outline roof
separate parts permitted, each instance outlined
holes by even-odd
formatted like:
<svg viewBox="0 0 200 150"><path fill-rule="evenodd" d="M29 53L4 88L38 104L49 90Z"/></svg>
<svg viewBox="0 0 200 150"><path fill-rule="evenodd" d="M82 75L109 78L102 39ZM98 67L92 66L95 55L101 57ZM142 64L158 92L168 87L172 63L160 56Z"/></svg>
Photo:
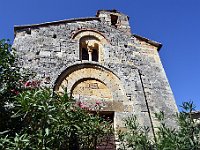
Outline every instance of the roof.
<svg viewBox="0 0 200 150"><path fill-rule="evenodd" d="M30 28L42 27L43 26L54 25L64 23L70 23L80 21L91 21L95 20L100 21L100 18L98 17L88 17L84 18L78 18L68 19L55 21L42 23L38 24L34 24L22 25L15 25L14 28L14 32L17 32L15 31L20 30ZM160 43L149 39L138 35L137 34L133 34L133 36L152 45L156 47L158 47L158 52L162 46L162 44ZM99 12L104 11L112 12L117 13L122 13L115 10L98 10L97 12L97 16Z"/></svg>
<svg viewBox="0 0 200 150"><path fill-rule="evenodd" d="M132 35L140 40L145 41L145 42L150 44L158 48L158 52L161 48L162 46L162 44L160 43L149 39L136 34L134 34Z"/></svg>
<svg viewBox="0 0 200 150"><path fill-rule="evenodd" d="M192 118L195 119L200 119L200 111L193 111L192 113L191 111Z"/></svg>
<svg viewBox="0 0 200 150"><path fill-rule="evenodd" d="M26 29L24 28L38 27L50 25L52 25L64 23L69 23L79 21L89 21L96 20L100 21L100 18L98 17L89 17L85 18L80 18L68 19L56 21L48 22L37 24L20 25L15 25L14 28L15 33L17 30Z"/></svg>

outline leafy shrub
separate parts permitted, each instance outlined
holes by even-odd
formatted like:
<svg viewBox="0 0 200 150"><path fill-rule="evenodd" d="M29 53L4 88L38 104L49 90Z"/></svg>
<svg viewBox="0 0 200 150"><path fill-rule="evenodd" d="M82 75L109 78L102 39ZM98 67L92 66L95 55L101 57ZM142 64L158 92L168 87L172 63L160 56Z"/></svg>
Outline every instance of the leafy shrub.
<svg viewBox="0 0 200 150"><path fill-rule="evenodd" d="M19 149L27 149L28 146L30 150L31 149L83 149L94 149L98 143L98 139L108 134L112 134L112 128L111 124L103 119L97 115L90 114L85 110L78 107L73 99L71 99L65 94L61 96L56 94L52 94L51 90L46 88L42 89L41 88L37 89L33 89L25 91L16 96L16 100L14 104L15 108L12 118L17 118L17 120L20 120L20 128L19 132L16 132L15 136L5 136L6 134L2 135L0 148L5 149L11 149L12 146Z"/></svg>
<svg viewBox="0 0 200 150"><path fill-rule="evenodd" d="M121 143L121 148L119 149L127 150L125 149L138 150L199 150L200 148L200 124L199 120L197 120L193 119L192 114L194 110L194 106L192 102L184 102L182 106L183 110L183 111L177 114L177 122L178 128L174 128L168 127L165 123L165 117L163 112L162 112L155 114L156 118L160 121L160 126L156 128L156 136L155 138L151 137L150 131L147 127L143 126L140 126L135 116L132 116L126 119L125 118L126 131L122 132L119 133L119 139Z"/></svg>

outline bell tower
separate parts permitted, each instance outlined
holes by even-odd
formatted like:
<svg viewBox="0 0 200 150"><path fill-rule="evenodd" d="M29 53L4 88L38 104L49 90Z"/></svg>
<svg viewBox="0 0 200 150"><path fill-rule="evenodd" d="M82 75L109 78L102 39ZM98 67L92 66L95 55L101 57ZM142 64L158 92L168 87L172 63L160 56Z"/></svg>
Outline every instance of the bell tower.
<svg viewBox="0 0 200 150"><path fill-rule="evenodd" d="M112 27L124 32L128 34L132 34L131 33L129 22L129 17L126 15L122 13L117 11L118 10L100 10L98 11L96 16L100 18L102 22L110 26L112 26Z"/></svg>

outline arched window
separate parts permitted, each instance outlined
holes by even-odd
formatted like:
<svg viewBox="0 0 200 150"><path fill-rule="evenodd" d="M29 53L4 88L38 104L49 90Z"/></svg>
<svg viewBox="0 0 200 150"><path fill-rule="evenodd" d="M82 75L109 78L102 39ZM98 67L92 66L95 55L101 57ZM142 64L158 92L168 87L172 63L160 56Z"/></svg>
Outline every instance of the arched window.
<svg viewBox="0 0 200 150"><path fill-rule="evenodd" d="M109 44L104 35L97 31L89 29L82 29L73 34L72 38L79 42L79 58L80 60L84 60L100 62L100 63L105 61L105 51L104 47L105 47Z"/></svg>
<svg viewBox="0 0 200 150"><path fill-rule="evenodd" d="M87 37L82 37L80 40L80 59L83 60L95 61L98 62L99 60L99 40L96 38L92 36L85 36Z"/></svg>

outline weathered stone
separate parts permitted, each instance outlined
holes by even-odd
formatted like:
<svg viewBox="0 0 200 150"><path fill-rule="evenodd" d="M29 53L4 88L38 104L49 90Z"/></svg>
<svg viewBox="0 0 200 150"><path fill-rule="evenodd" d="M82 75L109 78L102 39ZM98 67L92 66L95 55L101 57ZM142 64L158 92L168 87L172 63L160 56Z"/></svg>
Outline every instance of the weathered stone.
<svg viewBox="0 0 200 150"><path fill-rule="evenodd" d="M123 123L122 119L133 114L137 116L140 123L150 126L151 129L157 125L154 115L155 112L164 111L169 123L173 126L172 114L176 113L177 109L172 92L160 60L158 52L161 47L161 44L131 33L127 16L117 11L104 11L98 11L96 18L89 18L61 21L28 26L15 26L15 37L13 47L16 48L19 58L19 65L29 69L37 73L38 78L44 79L43 84L51 87L60 92L63 92L62 87L67 88L68 92L78 98L82 97L85 102L97 100L102 101L105 105L102 111L114 111L114 127L123 127ZM30 29L31 33L26 33L25 29ZM48 82L45 80L48 76ZM118 20L112 20L114 18Z"/></svg>

